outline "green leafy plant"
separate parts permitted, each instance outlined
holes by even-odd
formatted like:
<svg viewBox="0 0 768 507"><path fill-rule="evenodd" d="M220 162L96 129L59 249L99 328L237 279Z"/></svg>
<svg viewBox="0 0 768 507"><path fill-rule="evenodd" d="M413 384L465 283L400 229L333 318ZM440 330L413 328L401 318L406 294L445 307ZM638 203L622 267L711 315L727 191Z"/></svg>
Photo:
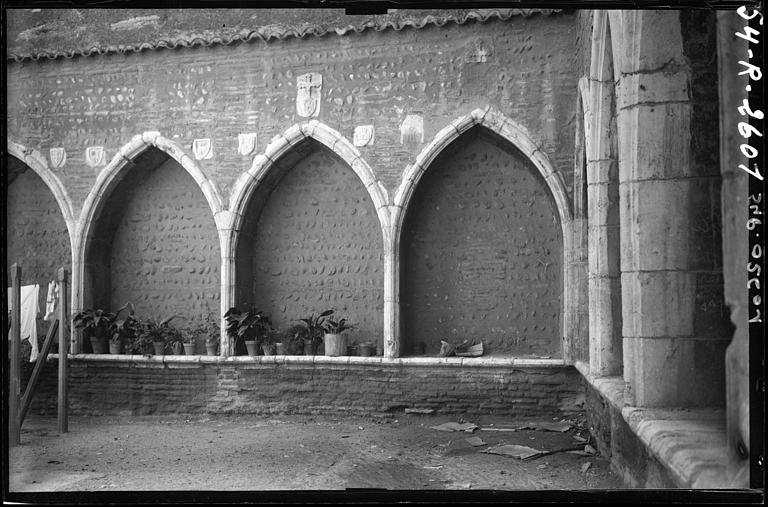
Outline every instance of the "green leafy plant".
<svg viewBox="0 0 768 507"><path fill-rule="evenodd" d="M323 324L323 329L325 333L332 334L339 334L346 330L354 328L354 326L348 323L347 319L343 318L339 320L335 320L328 318Z"/></svg>
<svg viewBox="0 0 768 507"><path fill-rule="evenodd" d="M102 309L85 309L73 316L72 321L73 327L89 331L95 336L106 335L115 322L117 315L111 312L107 312Z"/></svg>
<svg viewBox="0 0 768 507"><path fill-rule="evenodd" d="M138 330L140 326L140 321L135 315L134 307L132 303L127 303L115 313L115 319L110 325L109 329L110 341L113 343L119 344L126 339L130 339ZM124 310L128 310L128 314L123 318L117 318Z"/></svg>
<svg viewBox="0 0 768 507"><path fill-rule="evenodd" d="M307 327L301 324L295 324L283 333L283 337L282 339L286 349L285 349L288 354L299 354L303 353L304 344L308 334Z"/></svg>
<svg viewBox="0 0 768 507"><path fill-rule="evenodd" d="M147 354L152 352L153 343L163 343L168 345L175 341L181 341L181 332L170 325L170 321L178 316L175 315L159 321L150 319L140 322L134 335L125 346L128 353L137 354Z"/></svg>
<svg viewBox="0 0 768 507"><path fill-rule="evenodd" d="M233 307L228 310L224 316L227 322L226 330L228 335L238 341L252 341L262 342L267 338L272 328L271 319L262 312L254 307L244 313Z"/></svg>
<svg viewBox="0 0 768 507"><path fill-rule="evenodd" d="M317 315L313 314L307 318L299 319L300 321L304 322L306 329L306 335L304 339L307 341L318 343L322 341L323 334L325 330L325 322L326 318L334 313L334 310L327 310Z"/></svg>
<svg viewBox="0 0 768 507"><path fill-rule="evenodd" d="M196 325L190 328L185 335L185 342L190 343L194 343L199 339L204 340L207 345L218 344L220 332L219 323L208 314L202 321L198 321Z"/></svg>

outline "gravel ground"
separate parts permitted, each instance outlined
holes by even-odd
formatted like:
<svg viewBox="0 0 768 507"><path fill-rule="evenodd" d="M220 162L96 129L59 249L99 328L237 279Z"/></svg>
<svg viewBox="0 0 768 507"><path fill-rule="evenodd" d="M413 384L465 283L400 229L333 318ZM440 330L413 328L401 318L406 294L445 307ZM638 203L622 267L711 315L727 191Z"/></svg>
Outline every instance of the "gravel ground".
<svg viewBox="0 0 768 507"><path fill-rule="evenodd" d="M569 420L575 426L567 432L520 430L512 432L488 431L492 428L520 426L520 421L490 417L471 418L402 414L390 417L229 416L195 417L174 416L69 418L69 432L59 436L55 419L30 417L22 426L22 444L9 450L9 483L11 492L152 491L256 491L344 490L350 488L380 488L398 490L599 490L622 488L621 480L610 470L608 461L602 457L561 452L526 461L512 457L479 452L497 444L519 444L547 451L585 445L575 437L590 438L579 419ZM472 433L438 431L431 427L447 422L472 422L480 427ZM479 436L487 445L472 446L466 439Z"/></svg>

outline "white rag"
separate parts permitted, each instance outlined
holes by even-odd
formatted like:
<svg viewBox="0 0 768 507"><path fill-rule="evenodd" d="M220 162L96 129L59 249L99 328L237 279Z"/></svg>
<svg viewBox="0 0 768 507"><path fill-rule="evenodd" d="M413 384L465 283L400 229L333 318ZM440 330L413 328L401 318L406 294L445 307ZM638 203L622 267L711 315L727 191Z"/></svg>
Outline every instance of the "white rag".
<svg viewBox="0 0 768 507"><path fill-rule="evenodd" d="M48 291L46 301L46 306L44 320L52 322L56 319L55 311L59 296L59 285L57 281L51 281L48 286Z"/></svg>
<svg viewBox="0 0 768 507"><path fill-rule="evenodd" d="M21 306L20 331L20 340L28 339L31 346L31 351L30 362L35 362L38 356L37 323L36 321L39 310L38 300L39 294L39 284L23 286L20 289L21 295L20 308ZM8 308L12 311L12 288L8 287Z"/></svg>

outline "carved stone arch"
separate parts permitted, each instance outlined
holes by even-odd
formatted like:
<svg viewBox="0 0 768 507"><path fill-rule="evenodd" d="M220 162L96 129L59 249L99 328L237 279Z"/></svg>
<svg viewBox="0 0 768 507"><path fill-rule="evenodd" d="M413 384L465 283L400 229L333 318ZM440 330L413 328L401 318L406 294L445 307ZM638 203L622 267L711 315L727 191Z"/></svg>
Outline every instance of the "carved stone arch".
<svg viewBox="0 0 768 507"><path fill-rule="evenodd" d="M99 174L83 205L80 215L76 237L75 262L73 269L73 308L76 312L81 309L84 301L85 259L89 238L101 212L105 207L112 192L132 165L134 159L148 149L153 147L165 153L177 162L193 179L203 194L218 228L222 218L223 209L221 197L213 181L209 179L193 159L175 142L152 130L135 136L125 144ZM221 247L221 233L219 233L219 247Z"/></svg>
<svg viewBox="0 0 768 507"><path fill-rule="evenodd" d="M400 185L395 194L393 206L391 243L388 248L388 257L391 263L387 268L388 277L385 288L385 301L390 304L385 306L386 320L389 324L385 356L396 357L402 353L399 332L400 243L404 220L412 197L419 182L431 164L447 146L473 127L482 126L510 143L524 155L540 173L552 197L560 223L563 243L563 281L569 280L570 266L566 260L570 254L572 241L571 235L572 215L571 202L561 175L555 171L545 153L524 128L489 106L482 109L476 109L469 114L456 120L436 134L434 139L418 155L415 162L406 169ZM568 309L571 305L569 292L563 291L562 309ZM562 311L562 331L569 327L568 311Z"/></svg>
<svg viewBox="0 0 768 507"><path fill-rule="evenodd" d="M39 151L27 148L23 145L7 139L8 149L8 153L23 162L37 174L46 185L53 195L58 204L67 227L70 238L70 244L74 251L74 242L77 226L77 222L74 214L72 202L66 189L59 179L49 167L45 158Z"/></svg>
<svg viewBox="0 0 768 507"><path fill-rule="evenodd" d="M164 137L157 132L145 132L135 136L125 145L118 152L99 174L95 183L88 195L83 206L80 217L80 224L81 228L79 236L80 246L84 248L86 239L95 219L105 203L111 191L119 180L124 171L129 170L133 159L146 150L152 147L159 149L178 162L195 181L202 192L209 206L214 217L220 213L223 208L221 199L214 183L207 177L194 160L185 153L175 142Z"/></svg>
<svg viewBox="0 0 768 507"><path fill-rule="evenodd" d="M357 148L336 130L317 120L294 125L272 139L263 154L257 155L253 160L250 169L239 177L235 184L230 198L231 224L233 231L238 229L252 195L259 184L280 157L307 139L313 139L329 149L347 163L362 181L376 209L382 230L386 231L390 224L387 190L361 155ZM230 249L236 246L234 242L229 245ZM230 240L234 240L233 234Z"/></svg>
<svg viewBox="0 0 768 507"><path fill-rule="evenodd" d="M244 225L248 208L257 190L282 156L287 154L308 140L313 140L326 148L337 156L353 170L362 183L375 208L384 246L389 242L390 221L389 198L387 190L353 144L336 130L317 120L295 124L272 139L263 152L255 157L248 171L242 174L235 183L230 197L228 210L222 214L226 219L226 225L222 225L220 229L227 229L222 235L222 251L226 261L222 269L223 285L222 308L227 309L235 305L237 277L237 255L240 233ZM222 350L229 350L228 337L224 333Z"/></svg>
<svg viewBox="0 0 768 507"><path fill-rule="evenodd" d="M554 199L565 238L568 225L572 219L571 204L561 175L555 172L547 156L530 136L524 128L491 107L476 109L469 114L456 120L436 134L434 139L418 155L415 162L407 168L394 198L394 211L392 223L396 238L399 234L409 202L418 183L431 164L444 149L466 131L477 125L484 127L508 141L519 150L526 158L532 162L543 178Z"/></svg>

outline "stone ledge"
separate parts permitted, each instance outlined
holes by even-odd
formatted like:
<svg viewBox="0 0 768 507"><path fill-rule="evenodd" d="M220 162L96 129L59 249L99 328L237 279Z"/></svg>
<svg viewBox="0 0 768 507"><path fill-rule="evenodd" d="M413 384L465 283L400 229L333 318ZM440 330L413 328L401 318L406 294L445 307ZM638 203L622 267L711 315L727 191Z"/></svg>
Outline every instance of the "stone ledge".
<svg viewBox="0 0 768 507"><path fill-rule="evenodd" d="M620 377L595 377L589 374L589 365L578 361L575 367L590 385L620 413L632 431L655 458L668 469L681 488L704 489L723 489L732 487L727 481L726 465L727 459L727 444L724 409L644 408L624 406L624 380Z"/></svg>
<svg viewBox="0 0 768 507"><path fill-rule="evenodd" d="M132 363L145 363L158 365L198 363L213 364L240 364L245 365L260 364L351 365L401 366L430 367L434 366L457 367L498 367L539 369L544 368L561 368L567 366L563 359L548 359L501 357L421 357L385 358L378 356L367 357L359 356L326 356L318 355L312 356L290 355L258 356L242 356L170 355L158 356L150 355L102 354L70 354L70 360L78 362L105 362L117 364ZM49 354L48 360L58 359L58 354Z"/></svg>

